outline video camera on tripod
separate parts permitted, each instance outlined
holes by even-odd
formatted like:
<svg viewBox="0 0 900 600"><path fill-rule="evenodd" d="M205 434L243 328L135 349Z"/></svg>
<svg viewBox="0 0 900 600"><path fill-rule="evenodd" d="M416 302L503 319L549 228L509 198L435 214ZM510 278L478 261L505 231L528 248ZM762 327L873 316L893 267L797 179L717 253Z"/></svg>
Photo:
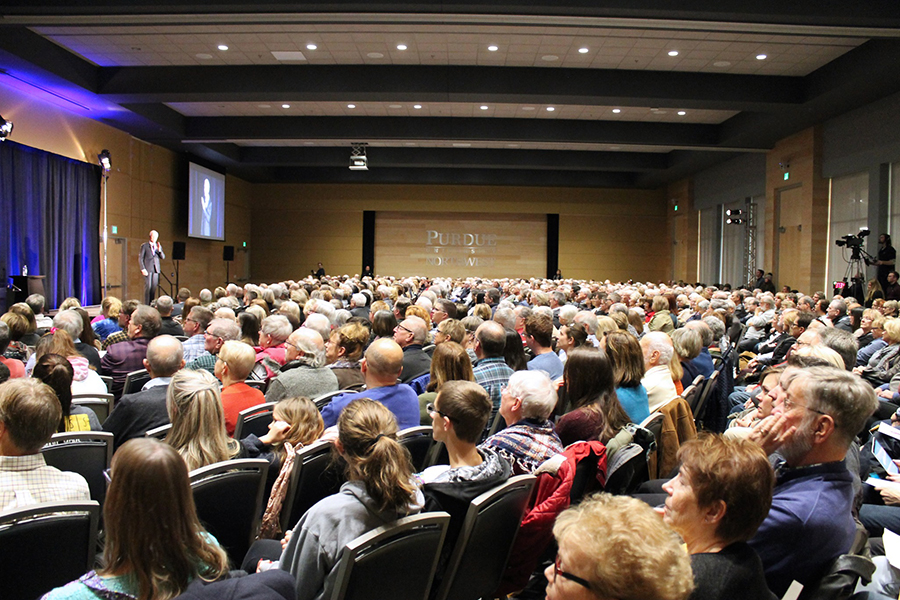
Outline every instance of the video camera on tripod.
<svg viewBox="0 0 900 600"><path fill-rule="evenodd" d="M863 283L865 279L865 270L862 263L869 267L877 259L862 249L865 238L871 233L868 227L862 227L857 234L848 234L843 236L835 242L838 247L845 247L851 249L851 257L847 259L848 267L842 282L835 283L835 294L840 293L845 296L849 295L858 299L864 297ZM843 283L839 287L838 283Z"/></svg>
<svg viewBox="0 0 900 600"><path fill-rule="evenodd" d="M851 248L856 254L860 248L861 249L864 239L871 234L869 229L863 226L857 234L850 234L843 236L835 242L837 246Z"/></svg>

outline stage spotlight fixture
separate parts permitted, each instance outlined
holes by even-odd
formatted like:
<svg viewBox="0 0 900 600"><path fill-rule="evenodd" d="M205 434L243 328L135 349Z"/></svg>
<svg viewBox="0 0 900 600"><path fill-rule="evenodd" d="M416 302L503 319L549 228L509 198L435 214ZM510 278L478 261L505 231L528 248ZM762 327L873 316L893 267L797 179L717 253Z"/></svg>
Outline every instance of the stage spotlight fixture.
<svg viewBox="0 0 900 600"><path fill-rule="evenodd" d="M4 141L11 133L13 129L13 122L5 119L0 115L0 142Z"/></svg>
<svg viewBox="0 0 900 600"><path fill-rule="evenodd" d="M102 168L104 172L108 173L111 169L111 158L109 150L103 149L101 153L98 156L99 163Z"/></svg>
<svg viewBox="0 0 900 600"><path fill-rule="evenodd" d="M743 215L743 213L742 209L729 209L725 211L726 216L733 217L738 217Z"/></svg>
<svg viewBox="0 0 900 600"><path fill-rule="evenodd" d="M743 224L744 220L741 218L730 218L726 219L726 224L732 224L736 225Z"/></svg>
<svg viewBox="0 0 900 600"><path fill-rule="evenodd" d="M367 143L353 143L351 146L351 153L349 166L350 170L368 170L367 163L366 149Z"/></svg>

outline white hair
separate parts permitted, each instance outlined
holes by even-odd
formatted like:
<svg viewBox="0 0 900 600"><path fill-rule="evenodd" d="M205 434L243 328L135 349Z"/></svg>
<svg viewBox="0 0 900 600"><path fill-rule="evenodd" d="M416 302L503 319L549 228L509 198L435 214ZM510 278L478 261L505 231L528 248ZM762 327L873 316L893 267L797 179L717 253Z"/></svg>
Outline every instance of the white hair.
<svg viewBox="0 0 900 600"><path fill-rule="evenodd" d="M509 379L508 388L508 393L522 402L522 416L526 418L534 418L547 419L557 404L557 393L549 376L545 372L538 370L524 370L515 372Z"/></svg>

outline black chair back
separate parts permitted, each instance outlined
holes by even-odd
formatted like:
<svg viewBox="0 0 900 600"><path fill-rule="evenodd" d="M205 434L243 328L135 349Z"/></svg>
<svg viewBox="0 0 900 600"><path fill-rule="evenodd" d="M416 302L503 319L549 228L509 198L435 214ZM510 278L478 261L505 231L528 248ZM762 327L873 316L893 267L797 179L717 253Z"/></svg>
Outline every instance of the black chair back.
<svg viewBox="0 0 900 600"><path fill-rule="evenodd" d="M348 543L341 554L337 568L337 575L332 600L370 600L374 598L414 600L424 600L428 597L450 516L444 512L435 512L407 517L367 533Z"/></svg>
<svg viewBox="0 0 900 600"><path fill-rule="evenodd" d="M41 452L47 464L63 471L73 472L83 476L89 485L91 498L103 506L107 487L104 471L110 467L113 450L113 434L106 432L74 432L54 434L49 443L42 448Z"/></svg>
<svg viewBox="0 0 900 600"><path fill-rule="evenodd" d="M694 416L695 420L699 422L702 418L703 411L704 407L716 388L721 371L716 370L712 374L705 382L702 390L699 394L695 405L691 405L691 411Z"/></svg>
<svg viewBox="0 0 900 600"><path fill-rule="evenodd" d="M473 600L490 596L498 587L536 479L531 475L521 475L509 479L506 483L475 498L471 503L445 571L442 575L440 586L435 596L436 600Z"/></svg>
<svg viewBox="0 0 900 600"><path fill-rule="evenodd" d="M434 441L432 437L432 426L418 426L399 431L397 435L399 442L406 447L410 454L414 472L421 472L425 467L425 462L427 458Z"/></svg>
<svg viewBox="0 0 900 600"><path fill-rule="evenodd" d="M111 392L113 384L113 380L111 376L108 376L100 375L100 378L105 384L108 392Z"/></svg>
<svg viewBox="0 0 900 600"><path fill-rule="evenodd" d="M95 557L100 508L96 501L45 503L0 513L0 577L3 598L33 600L54 589L78 578L93 567Z"/></svg>
<svg viewBox="0 0 900 600"><path fill-rule="evenodd" d="M254 379L248 379L243 382L250 387L252 387L264 392L267 386L265 381L262 381Z"/></svg>
<svg viewBox="0 0 900 600"><path fill-rule="evenodd" d="M92 410L95 414L102 425L105 422L112 410L114 402L114 396L111 394L81 394L72 396L72 406L83 406Z"/></svg>
<svg viewBox="0 0 900 600"><path fill-rule="evenodd" d="M312 399L317 408L321 411L324 407L328 405L334 397L342 394L349 393L353 393L353 391L346 389L343 389L332 392L329 392L316 397Z"/></svg>
<svg viewBox="0 0 900 600"><path fill-rule="evenodd" d="M242 459L220 462L190 472L191 485L198 516L201 522L227 552L232 564L239 567L259 528L262 512L262 504L268 466L266 459Z"/></svg>
<svg viewBox="0 0 900 600"><path fill-rule="evenodd" d="M141 391L142 388L151 378L146 368L128 373L126 376L123 388L122 395L135 393Z"/></svg>
<svg viewBox="0 0 900 600"><path fill-rule="evenodd" d="M293 527L310 507L320 500L339 491L344 479L341 467L333 463L332 454L332 444L328 442L319 442L303 448L297 452L286 496L282 506L281 525L283 531Z"/></svg>
<svg viewBox="0 0 900 600"><path fill-rule="evenodd" d="M269 424L272 422L275 402L267 402L240 411L238 415L234 432L234 439L240 440L252 433L259 437L261 437L267 433Z"/></svg>

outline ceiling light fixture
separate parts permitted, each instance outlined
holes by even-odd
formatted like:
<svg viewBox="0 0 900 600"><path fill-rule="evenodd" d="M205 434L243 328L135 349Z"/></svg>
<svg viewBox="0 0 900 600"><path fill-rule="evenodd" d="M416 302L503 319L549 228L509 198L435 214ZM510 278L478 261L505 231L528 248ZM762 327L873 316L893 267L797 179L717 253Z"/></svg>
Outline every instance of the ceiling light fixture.
<svg viewBox="0 0 900 600"><path fill-rule="evenodd" d="M676 113L680 116L684 116L686 115L686 111L679 111Z"/></svg>
<svg viewBox="0 0 900 600"><path fill-rule="evenodd" d="M420 104L416 104L412 106L414 107L413 108L418 110L422 108L422 105Z"/></svg>
<svg viewBox="0 0 900 600"><path fill-rule="evenodd" d="M366 143L351 143L351 152L349 168L351 170L368 170L367 164Z"/></svg>
<svg viewBox="0 0 900 600"><path fill-rule="evenodd" d="M668 56L673 57L675 57L679 55L679 51L675 50L672 50L668 52Z"/></svg>
<svg viewBox="0 0 900 600"><path fill-rule="evenodd" d="M317 49L317 45L313 43L309 43L311 44L307 44L306 47L309 50L315 50Z"/></svg>
<svg viewBox="0 0 900 600"><path fill-rule="evenodd" d="M559 59L558 55L554 55L550 54L551 55L546 55L542 56L542 60L549 62L555 61Z"/></svg>
<svg viewBox="0 0 900 600"><path fill-rule="evenodd" d="M408 49L408 46L405 44L398 44L397 46L397 50L404 51Z"/></svg>
<svg viewBox="0 0 900 600"><path fill-rule="evenodd" d="M487 47L490 52L495 52L499 50L499 47L496 45L491 45Z"/></svg>
<svg viewBox="0 0 900 600"><path fill-rule="evenodd" d="M617 108L612 109L612 111L614 114L618 114L621 113L621 109Z"/></svg>
<svg viewBox="0 0 900 600"><path fill-rule="evenodd" d="M378 52L371 52L367 54L367 58L378 59L383 58L385 54Z"/></svg>
<svg viewBox="0 0 900 600"><path fill-rule="evenodd" d="M589 52L589 48L587 47L583 47L579 48L578 52L582 54L585 54Z"/></svg>
<svg viewBox="0 0 900 600"><path fill-rule="evenodd" d="M228 46L224 44L221 44L217 46L218 50L222 51L226 51L230 49L229 48Z"/></svg>
<svg viewBox="0 0 900 600"><path fill-rule="evenodd" d="M289 104L282 104L282 108L284 109L288 109L292 106Z"/></svg>
<svg viewBox="0 0 900 600"><path fill-rule="evenodd" d="M104 172L108 173L111 169L111 157L110 153L108 149L103 149L98 156L98 160L100 165Z"/></svg>
<svg viewBox="0 0 900 600"><path fill-rule="evenodd" d="M548 112L552 112L555 111L555 107L551 106L546 107L546 109Z"/></svg>
<svg viewBox="0 0 900 600"><path fill-rule="evenodd" d="M760 54L756 55L756 57L757 60L763 60L767 59L767 55L765 54Z"/></svg>
<svg viewBox="0 0 900 600"><path fill-rule="evenodd" d="M489 107L486 105L481 105L480 108L482 110L488 110Z"/></svg>
<svg viewBox="0 0 900 600"><path fill-rule="evenodd" d="M347 107L348 109L352 109L356 108L356 105L354 104L348 104Z"/></svg>

